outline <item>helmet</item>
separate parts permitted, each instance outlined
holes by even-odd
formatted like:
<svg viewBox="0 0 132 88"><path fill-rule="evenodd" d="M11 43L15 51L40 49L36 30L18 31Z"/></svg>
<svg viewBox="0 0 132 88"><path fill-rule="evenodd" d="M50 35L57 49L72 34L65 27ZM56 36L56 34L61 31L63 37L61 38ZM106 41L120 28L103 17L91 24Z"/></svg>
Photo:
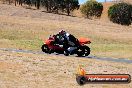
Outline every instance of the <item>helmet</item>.
<svg viewBox="0 0 132 88"><path fill-rule="evenodd" d="M67 33L63 30L59 31L59 34L63 34Z"/></svg>

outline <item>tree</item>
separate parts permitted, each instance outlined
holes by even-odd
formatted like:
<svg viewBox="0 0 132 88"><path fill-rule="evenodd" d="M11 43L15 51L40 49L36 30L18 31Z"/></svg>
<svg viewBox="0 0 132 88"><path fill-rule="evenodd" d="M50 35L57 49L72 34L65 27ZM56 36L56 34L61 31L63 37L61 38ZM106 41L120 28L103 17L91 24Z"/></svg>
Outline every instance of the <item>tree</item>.
<svg viewBox="0 0 132 88"><path fill-rule="evenodd" d="M123 25L130 25L132 22L132 5L127 3L122 3L124 2L115 4L109 8L108 12L108 16L110 20L111 21L115 23L117 23Z"/></svg>
<svg viewBox="0 0 132 88"><path fill-rule="evenodd" d="M90 18L94 16L97 17L101 17L102 11L103 11L103 7L102 3L97 3L99 2L92 0L90 0L88 1L82 5L81 9L80 9L83 14L88 18Z"/></svg>
<svg viewBox="0 0 132 88"><path fill-rule="evenodd" d="M42 6L46 7L47 11L47 12L51 12L51 11L53 0L43 0L41 1L42 5Z"/></svg>
<svg viewBox="0 0 132 88"><path fill-rule="evenodd" d="M80 6L78 0L65 0L65 4L67 12L68 17L69 16L71 11L75 10L73 9L78 9Z"/></svg>
<svg viewBox="0 0 132 88"><path fill-rule="evenodd" d="M40 7L40 6L44 6L42 7L46 8L47 12L51 12L54 13L52 12L59 13L59 9L60 10L63 12L65 12L69 15L71 14L69 13L75 9L78 9L80 5L79 6L78 0L18 0L20 6L21 5L22 5L23 2L28 5L33 5L34 3L35 7L37 7L38 10ZM17 0L15 0L15 5L16 7Z"/></svg>
<svg viewBox="0 0 132 88"><path fill-rule="evenodd" d="M41 0L42 4L42 6L46 7L47 11L50 12L54 12L58 13L58 10L61 10L63 13L64 11L69 15L71 14L69 13L75 9L78 9L79 8L79 4L78 0Z"/></svg>

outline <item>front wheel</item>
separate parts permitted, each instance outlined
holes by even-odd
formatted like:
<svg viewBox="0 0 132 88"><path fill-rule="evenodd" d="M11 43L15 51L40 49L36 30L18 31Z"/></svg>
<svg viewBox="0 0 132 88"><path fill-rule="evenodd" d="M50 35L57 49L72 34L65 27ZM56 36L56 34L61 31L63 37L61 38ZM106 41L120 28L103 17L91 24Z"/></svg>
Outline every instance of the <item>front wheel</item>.
<svg viewBox="0 0 132 88"><path fill-rule="evenodd" d="M49 53L49 49L47 45L45 43L44 46L43 44L41 48L43 52L48 53Z"/></svg>

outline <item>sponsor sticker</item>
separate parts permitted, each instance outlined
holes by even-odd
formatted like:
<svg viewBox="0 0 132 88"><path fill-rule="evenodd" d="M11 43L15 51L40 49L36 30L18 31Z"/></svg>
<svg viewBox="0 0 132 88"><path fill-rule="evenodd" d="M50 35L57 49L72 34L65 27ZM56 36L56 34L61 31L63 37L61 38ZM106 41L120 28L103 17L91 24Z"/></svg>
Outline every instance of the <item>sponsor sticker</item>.
<svg viewBox="0 0 132 88"><path fill-rule="evenodd" d="M131 81L131 76L128 74L86 74L84 75L77 75L76 78L78 84L81 85L85 84L86 83L130 83Z"/></svg>

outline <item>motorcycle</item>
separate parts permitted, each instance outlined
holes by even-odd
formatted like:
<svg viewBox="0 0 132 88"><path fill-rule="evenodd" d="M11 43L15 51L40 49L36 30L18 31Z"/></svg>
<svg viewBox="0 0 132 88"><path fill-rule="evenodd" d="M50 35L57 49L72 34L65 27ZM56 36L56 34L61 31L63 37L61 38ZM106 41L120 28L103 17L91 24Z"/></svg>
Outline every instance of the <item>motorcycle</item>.
<svg viewBox="0 0 132 88"><path fill-rule="evenodd" d="M79 43L79 47L78 47L70 52L67 52L69 51L62 46L64 45L55 44L55 42L54 44L55 40L53 36L51 37L45 41L44 42L44 43L41 48L43 52L50 54L55 52L59 54L64 54L66 56L76 54L79 56L88 56L90 53L90 49L87 45L86 47L86 44L90 44L91 42L89 39L83 38L78 39Z"/></svg>

